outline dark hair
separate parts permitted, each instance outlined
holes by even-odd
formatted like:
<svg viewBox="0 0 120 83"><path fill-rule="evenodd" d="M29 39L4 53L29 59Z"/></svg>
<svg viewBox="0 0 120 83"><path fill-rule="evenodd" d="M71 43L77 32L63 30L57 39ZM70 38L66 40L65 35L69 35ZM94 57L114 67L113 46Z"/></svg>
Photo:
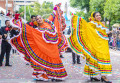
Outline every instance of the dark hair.
<svg viewBox="0 0 120 83"><path fill-rule="evenodd" d="M95 12L94 11L93 16L95 19L95 14L100 12Z"/></svg>
<svg viewBox="0 0 120 83"><path fill-rule="evenodd" d="M17 13L18 13L18 11L14 12Z"/></svg>
<svg viewBox="0 0 120 83"><path fill-rule="evenodd" d="M32 15L31 18L34 19L32 18L37 16L33 15Z"/></svg>
<svg viewBox="0 0 120 83"><path fill-rule="evenodd" d="M13 13L13 18L15 16Z"/></svg>
<svg viewBox="0 0 120 83"><path fill-rule="evenodd" d="M8 11L10 11L9 9Z"/></svg>
<svg viewBox="0 0 120 83"><path fill-rule="evenodd" d="M5 23L6 25L7 21L8 21L10 20L6 20Z"/></svg>

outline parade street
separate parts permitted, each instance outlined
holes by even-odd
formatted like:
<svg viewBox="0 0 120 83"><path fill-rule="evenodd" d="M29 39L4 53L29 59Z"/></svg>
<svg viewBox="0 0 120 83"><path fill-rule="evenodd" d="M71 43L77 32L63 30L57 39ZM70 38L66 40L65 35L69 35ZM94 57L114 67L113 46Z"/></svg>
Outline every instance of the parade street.
<svg viewBox="0 0 120 83"><path fill-rule="evenodd" d="M26 63L21 59L20 55L16 55L18 54L14 55L11 55L10 61L10 65L11 63L12 67L5 67L5 62L4 60L3 66L0 67L0 83L40 83L39 81L35 81L32 77L32 67L31 69L30 65L26 65ZM83 74L83 70L85 63L85 58L84 60L81 56L81 64L74 64L73 66L72 61L72 54L69 52L63 54L64 58L62 58L63 63L68 74L68 76L65 81L60 82L63 83L96 83L96 82L89 82L88 77L85 77ZM113 82L111 83L120 83L120 52L118 51L117 51L110 49L111 60L112 64L112 76L111 76L107 78ZM40 82L43 83L48 83L46 82ZM97 83L101 83L102 82L98 82ZM48 82L51 83L51 82L52 81Z"/></svg>

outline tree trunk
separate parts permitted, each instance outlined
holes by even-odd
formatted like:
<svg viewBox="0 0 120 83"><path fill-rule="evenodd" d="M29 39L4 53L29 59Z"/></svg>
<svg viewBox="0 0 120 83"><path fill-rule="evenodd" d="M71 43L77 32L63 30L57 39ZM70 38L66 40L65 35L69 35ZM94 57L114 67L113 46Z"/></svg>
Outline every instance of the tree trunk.
<svg viewBox="0 0 120 83"><path fill-rule="evenodd" d="M112 27L110 25L111 21L111 17L109 20L109 30L112 30Z"/></svg>

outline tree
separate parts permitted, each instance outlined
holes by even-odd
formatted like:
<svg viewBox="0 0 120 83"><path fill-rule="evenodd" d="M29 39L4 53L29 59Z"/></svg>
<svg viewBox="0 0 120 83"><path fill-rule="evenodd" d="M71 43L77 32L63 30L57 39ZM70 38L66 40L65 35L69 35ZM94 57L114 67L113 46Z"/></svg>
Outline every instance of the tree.
<svg viewBox="0 0 120 83"><path fill-rule="evenodd" d="M29 6L26 6L26 17L27 21L30 21L30 14L33 15L41 15L44 19L48 18L48 16L52 13L53 9L53 3L52 2L48 2L44 1L43 4L41 4L37 2L36 2L33 4ZM19 12L23 12L24 10L24 6L22 6L19 10ZM25 14L20 15L23 17L24 15Z"/></svg>
<svg viewBox="0 0 120 83"><path fill-rule="evenodd" d="M88 18L89 18L91 13L97 11L101 13L102 19L105 18L106 18L106 22L108 19L109 23L109 27L113 24L117 22L118 23L120 23L120 0L70 0L70 4L72 7L82 9L82 10L86 8L87 9L87 13L82 12L84 11L76 12L76 15L78 15L82 17L85 17L85 21L86 19L88 22Z"/></svg>
<svg viewBox="0 0 120 83"><path fill-rule="evenodd" d="M30 19L30 14L33 15L34 15L33 8L30 6L26 6L26 20L29 21L30 21L31 17ZM19 13L24 12L24 6L20 6L22 7L19 9ZM24 17L24 14L20 15L23 17Z"/></svg>
<svg viewBox="0 0 120 83"><path fill-rule="evenodd" d="M109 28L111 25L111 21L112 23L112 24L118 21L119 23L120 21L120 0L106 0L105 7L104 8L104 12L105 10L104 16L108 19L109 23Z"/></svg>
<svg viewBox="0 0 120 83"><path fill-rule="evenodd" d="M88 13L83 12L85 11L79 11L81 12L76 12L76 16L77 15L84 18L87 22L88 21L90 20L88 19L90 15L89 11Z"/></svg>
<svg viewBox="0 0 120 83"><path fill-rule="evenodd" d="M90 4L89 2L90 6L90 12L97 11L101 13L102 19L103 17L107 18L107 19L109 22L109 28L113 23L118 22L119 22L120 16L120 7L119 3L120 5L120 0L90 0Z"/></svg>
<svg viewBox="0 0 120 83"><path fill-rule="evenodd" d="M70 3L71 7L77 8L81 10L86 9L88 13L89 11L89 4L90 0L70 0Z"/></svg>
<svg viewBox="0 0 120 83"><path fill-rule="evenodd" d="M90 11L89 12L91 13L96 11L101 13L102 18L103 18L104 12L104 7L105 3L104 5L105 1L106 0L90 0L89 5L90 3Z"/></svg>
<svg viewBox="0 0 120 83"><path fill-rule="evenodd" d="M89 6L91 6L89 4L90 0L70 0L70 6L78 9L82 11L79 12L75 12L77 13L75 14L85 18L85 19L87 22L90 15L89 10L90 10ZM87 13L84 12L86 9Z"/></svg>
<svg viewBox="0 0 120 83"><path fill-rule="evenodd" d="M53 2L48 2L44 1L42 5L36 2L35 2L33 10L34 10L35 15L40 15L44 18L46 18L52 13L53 9Z"/></svg>

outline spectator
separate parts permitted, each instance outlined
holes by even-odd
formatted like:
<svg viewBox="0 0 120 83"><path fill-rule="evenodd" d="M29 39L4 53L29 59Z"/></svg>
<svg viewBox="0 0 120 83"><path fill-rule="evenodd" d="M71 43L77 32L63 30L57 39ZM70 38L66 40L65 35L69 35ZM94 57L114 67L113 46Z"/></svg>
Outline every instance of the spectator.
<svg viewBox="0 0 120 83"><path fill-rule="evenodd" d="M75 64L76 62L76 58L77 56L77 64L81 64L80 61L80 56L73 52L72 53L73 64Z"/></svg>
<svg viewBox="0 0 120 83"><path fill-rule="evenodd" d="M112 45L115 50L116 50L116 34L113 35L113 40Z"/></svg>
<svg viewBox="0 0 120 83"><path fill-rule="evenodd" d="M36 21L36 16L34 15L31 16L31 21L29 22L27 22L27 24L34 28L38 27L35 25L34 26L34 22Z"/></svg>
<svg viewBox="0 0 120 83"><path fill-rule="evenodd" d="M2 15L3 17L4 13L1 9L1 11L0 15Z"/></svg>
<svg viewBox="0 0 120 83"><path fill-rule="evenodd" d="M5 19L10 20L12 19L12 15L11 12L7 18Z"/></svg>
<svg viewBox="0 0 120 83"><path fill-rule="evenodd" d="M120 50L120 34L118 35L117 44L117 49Z"/></svg>
<svg viewBox="0 0 120 83"><path fill-rule="evenodd" d="M24 13L25 12L18 13L18 11L16 11L15 15L15 19L20 19L20 15Z"/></svg>
<svg viewBox="0 0 120 83"><path fill-rule="evenodd" d="M2 66L3 59L6 52L6 62L5 66L13 66L9 64L9 59L10 55L11 45L9 43L10 37L12 37L13 34L17 35L15 34L17 34L15 30L14 31L10 25L10 21L8 20L6 20L5 23L6 26L5 27L1 27L0 33L1 32L0 34L2 35L2 40L1 51L0 62L0 66ZM10 35L11 35L12 36L10 36Z"/></svg>
<svg viewBox="0 0 120 83"><path fill-rule="evenodd" d="M110 48L112 48L113 38L111 35L109 42Z"/></svg>
<svg viewBox="0 0 120 83"><path fill-rule="evenodd" d="M71 32L70 25L69 28L67 32L67 33L69 36Z"/></svg>
<svg viewBox="0 0 120 83"><path fill-rule="evenodd" d="M11 15L10 13L9 18L12 19L12 14Z"/></svg>
<svg viewBox="0 0 120 83"><path fill-rule="evenodd" d="M10 10L8 10L8 12L6 16L9 16L10 14Z"/></svg>

